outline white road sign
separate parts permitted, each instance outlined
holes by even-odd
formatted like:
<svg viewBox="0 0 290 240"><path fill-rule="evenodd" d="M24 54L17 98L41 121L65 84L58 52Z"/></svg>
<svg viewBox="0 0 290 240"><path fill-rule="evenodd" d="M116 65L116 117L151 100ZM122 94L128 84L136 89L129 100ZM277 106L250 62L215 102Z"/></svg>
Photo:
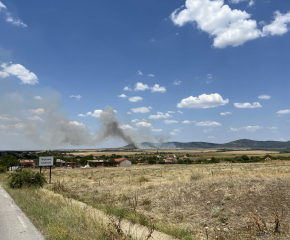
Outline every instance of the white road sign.
<svg viewBox="0 0 290 240"><path fill-rule="evenodd" d="M51 156L49 157L39 157L39 166L53 166L53 157Z"/></svg>

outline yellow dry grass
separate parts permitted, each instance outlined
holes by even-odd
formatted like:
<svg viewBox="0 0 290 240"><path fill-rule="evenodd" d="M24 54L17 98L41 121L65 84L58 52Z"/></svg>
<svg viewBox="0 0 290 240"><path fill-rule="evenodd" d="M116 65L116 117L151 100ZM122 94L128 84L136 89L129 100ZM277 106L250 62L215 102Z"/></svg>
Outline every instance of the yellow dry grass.
<svg viewBox="0 0 290 240"><path fill-rule="evenodd" d="M187 165L168 165L136 166L129 168L57 169L53 171L53 181L61 181L66 188L65 194L95 206L108 206L118 209L127 208L151 217L162 227L169 226L183 231L186 237L205 239L207 234L212 237L218 234L226 239L254 239L259 236L264 236L270 239L276 239L274 233L277 216L279 220L279 239L289 239L290 208L289 204L290 194L290 162L273 161L264 163L233 164ZM258 219L266 225L261 229L257 223Z"/></svg>

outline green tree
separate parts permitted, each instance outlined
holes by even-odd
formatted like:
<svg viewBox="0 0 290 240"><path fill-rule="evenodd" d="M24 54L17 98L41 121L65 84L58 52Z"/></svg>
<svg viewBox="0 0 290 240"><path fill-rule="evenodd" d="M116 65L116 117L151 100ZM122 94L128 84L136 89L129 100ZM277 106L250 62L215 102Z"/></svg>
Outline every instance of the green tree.
<svg viewBox="0 0 290 240"><path fill-rule="evenodd" d="M242 157L241 155L242 160L246 161L250 159L249 158L247 155L243 155Z"/></svg>
<svg viewBox="0 0 290 240"><path fill-rule="evenodd" d="M80 164L82 165L86 165L88 160L93 160L93 155L89 155L87 156L86 156L80 159Z"/></svg>
<svg viewBox="0 0 290 240"><path fill-rule="evenodd" d="M0 165L3 166L7 167L7 168L19 165L19 161L14 155L10 154L6 154L6 156L5 154L0 162Z"/></svg>

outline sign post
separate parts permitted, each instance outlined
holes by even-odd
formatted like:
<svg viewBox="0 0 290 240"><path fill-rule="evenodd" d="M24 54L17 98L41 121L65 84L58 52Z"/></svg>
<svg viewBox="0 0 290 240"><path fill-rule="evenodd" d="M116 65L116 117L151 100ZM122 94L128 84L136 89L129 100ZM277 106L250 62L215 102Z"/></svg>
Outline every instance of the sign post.
<svg viewBox="0 0 290 240"><path fill-rule="evenodd" d="M49 182L51 185L51 168L53 165L53 157L51 156L49 157L39 157L39 162L40 172L41 174L42 167L45 166L49 166L50 168L50 178Z"/></svg>

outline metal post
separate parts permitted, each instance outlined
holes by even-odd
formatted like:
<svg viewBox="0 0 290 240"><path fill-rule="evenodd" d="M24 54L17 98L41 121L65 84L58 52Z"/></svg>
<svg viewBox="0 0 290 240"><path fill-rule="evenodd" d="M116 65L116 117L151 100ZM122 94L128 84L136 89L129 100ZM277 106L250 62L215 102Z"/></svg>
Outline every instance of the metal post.
<svg viewBox="0 0 290 240"><path fill-rule="evenodd" d="M50 165L50 179L49 184L51 184L51 169L52 167Z"/></svg>
<svg viewBox="0 0 290 240"><path fill-rule="evenodd" d="M42 166L40 166L40 173L41 175L42 167Z"/></svg>

